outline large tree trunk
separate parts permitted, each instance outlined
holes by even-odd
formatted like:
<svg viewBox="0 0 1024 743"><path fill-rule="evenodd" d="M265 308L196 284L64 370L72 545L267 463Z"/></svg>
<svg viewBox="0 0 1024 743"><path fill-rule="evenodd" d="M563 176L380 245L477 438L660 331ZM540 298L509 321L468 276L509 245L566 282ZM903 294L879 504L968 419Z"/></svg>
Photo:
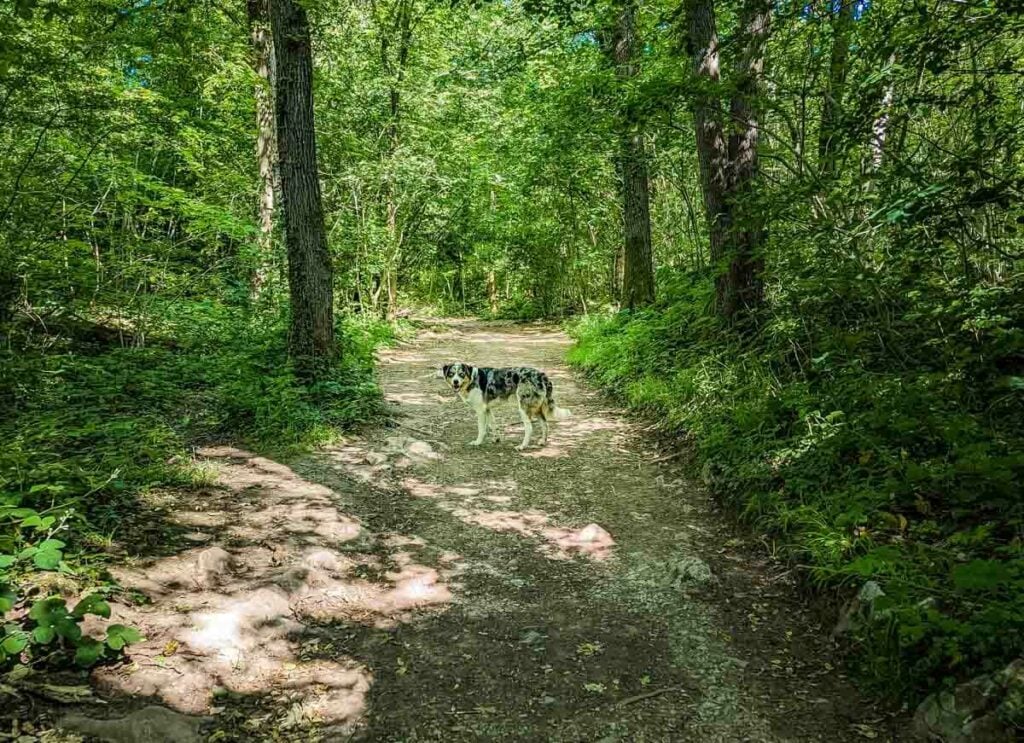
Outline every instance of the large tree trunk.
<svg viewBox="0 0 1024 743"><path fill-rule="evenodd" d="M725 258L730 221L726 203L729 184L729 171L728 154L723 129L719 86L720 80L720 55L713 0L687 0L686 9L688 38L687 44L697 85L693 98L695 136L702 191L710 237L709 254L711 264L716 267Z"/></svg>
<svg viewBox="0 0 1024 743"><path fill-rule="evenodd" d="M769 0L748 0L744 15L745 52L730 107L730 135L727 142L723 131L721 98L717 88L720 78L719 50L713 0L686 0L688 44L698 88L694 96L695 135L704 201L709 224L711 261L716 267L716 308L728 320L759 305L762 297L760 250L764 231L756 206L749 202L758 171L757 149L760 123L758 101L770 15Z"/></svg>
<svg viewBox="0 0 1024 743"><path fill-rule="evenodd" d="M271 16L277 75L275 101L285 239L287 251L291 312L290 348L297 370L305 376L314 376L330 364L336 353L333 335L333 272L325 234L316 150L312 87L312 57L309 25L305 10L296 0L271 0Z"/></svg>
<svg viewBox="0 0 1024 743"><path fill-rule="evenodd" d="M835 177L837 152L840 146L843 101L848 71L850 36L853 24L854 0L840 0L838 11L834 13L832 45L828 84L822 106L822 115L818 139L818 152L820 169L823 177L829 179Z"/></svg>
<svg viewBox="0 0 1024 743"><path fill-rule="evenodd" d="M730 179L729 190L731 220L729 240L730 252L728 270L721 278L718 293L722 315L729 318L754 309L761 303L763 296L762 272L763 260L760 254L764 237L763 219L759 205L751 202L759 170L757 149L760 131L761 85L764 70L765 50L769 29L771 0L748 0L745 12L746 47L739 76L731 103L731 134L729 138Z"/></svg>
<svg viewBox="0 0 1024 743"><path fill-rule="evenodd" d="M623 272L621 305L630 309L650 304L654 301L655 293L649 205L649 177L642 122L632 107L627 107L621 124L620 151L624 231ZM638 69L634 60L637 44L635 25L635 8L631 0L627 0L619 18L612 49L619 79L624 81L636 76Z"/></svg>
<svg viewBox="0 0 1024 743"><path fill-rule="evenodd" d="M254 69L259 78L255 91L257 130L256 150L259 180L258 203L258 213L260 232L256 262L250 278L252 297L257 299L267 278L271 262L273 223L275 202L276 138L274 115L274 49L270 25L269 0L248 0L247 5Z"/></svg>

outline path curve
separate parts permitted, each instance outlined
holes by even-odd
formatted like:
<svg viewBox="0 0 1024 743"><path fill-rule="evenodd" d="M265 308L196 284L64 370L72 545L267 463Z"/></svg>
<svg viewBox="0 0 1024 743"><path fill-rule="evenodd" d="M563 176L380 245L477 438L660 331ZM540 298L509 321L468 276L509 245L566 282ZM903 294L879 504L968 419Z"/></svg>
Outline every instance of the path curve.
<svg viewBox="0 0 1024 743"><path fill-rule="evenodd" d="M394 415L320 451L283 462L225 445L200 450L212 477L209 489L150 493L152 517L125 535L134 556L113 571L135 601L115 600L113 620L140 627L147 640L133 647L130 662L97 670L92 681L113 704L64 719L65 727L92 734L118 728L121 740L138 739L134 731L167 728L166 714L178 714L168 740L551 741L848 741L897 739L896 722L859 696L834 665L826 629L803 609L790 574L719 517L706 493L685 478L672 461L659 461L648 432L602 395L578 382L563 361L570 339L551 327L438 320L408 342L379 355L379 381ZM502 442L473 448L474 414L434 376L440 364L454 361L483 365L531 365L552 377L559 405L571 409L571 418L554 424L547 446L516 452L522 429L512 404L497 410Z"/></svg>
<svg viewBox="0 0 1024 743"><path fill-rule="evenodd" d="M376 665L362 740L731 741L895 740L894 724L858 694L835 667L826 629L801 608L790 573L765 559L717 514L705 491L685 479L671 462L659 462L649 435L603 395L579 383L563 360L571 341L555 328L447 320L428 327L412 342L381 354L378 376L387 400L395 408L397 427L377 429L309 462L305 471L330 484L323 470L345 460L345 474L366 480L370 488L353 499L354 509L378 530L413 533L458 564L451 607L428 621L402 625L395 634L396 662ZM504 435L499 445L468 446L475 435L474 415L433 376L439 365L453 360L480 365L529 365L544 369L554 381L558 404L572 410L571 419L554 424L547 447L515 452L522 429L512 404L496 411Z"/></svg>

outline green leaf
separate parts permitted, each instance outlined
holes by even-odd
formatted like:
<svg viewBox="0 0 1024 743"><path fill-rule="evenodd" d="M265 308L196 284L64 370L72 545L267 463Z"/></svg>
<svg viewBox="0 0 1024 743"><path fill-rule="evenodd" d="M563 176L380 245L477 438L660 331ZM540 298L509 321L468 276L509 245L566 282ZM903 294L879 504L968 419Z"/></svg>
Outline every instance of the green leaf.
<svg viewBox="0 0 1024 743"><path fill-rule="evenodd" d="M5 514L15 519L22 519L27 518L33 515L37 515L33 509L29 508L14 508Z"/></svg>
<svg viewBox="0 0 1024 743"><path fill-rule="evenodd" d="M31 608L28 616L40 624L51 624L58 618L62 616L66 616L66 604L64 599L58 596L54 596L36 601Z"/></svg>
<svg viewBox="0 0 1024 743"><path fill-rule="evenodd" d="M111 614L111 610L109 605L100 594L93 593L79 601L72 611L72 616L82 618L87 614L91 614L105 618L109 618Z"/></svg>
<svg viewBox="0 0 1024 743"><path fill-rule="evenodd" d="M19 631L15 633L7 635L0 644L0 647L9 655L14 655L20 653L28 644L28 637L26 633Z"/></svg>
<svg viewBox="0 0 1024 743"><path fill-rule="evenodd" d="M62 554L60 550L46 549L40 549L33 557L33 561L36 566L43 570L55 570L59 565L62 559Z"/></svg>
<svg viewBox="0 0 1024 743"><path fill-rule="evenodd" d="M113 650L121 650L124 646L141 641L143 637L136 629L119 624L114 624L107 628L107 643Z"/></svg>
<svg viewBox="0 0 1024 743"><path fill-rule="evenodd" d="M70 617L66 616L58 618L53 624L53 627L56 633L63 638L77 644L82 637L82 630L78 623Z"/></svg>
<svg viewBox="0 0 1024 743"><path fill-rule="evenodd" d="M65 543L57 539L48 539L37 545L40 550L61 550L66 546Z"/></svg>
<svg viewBox="0 0 1024 743"><path fill-rule="evenodd" d="M15 563L18 559L13 555L2 554L4 555L0 555L0 569L9 567Z"/></svg>
<svg viewBox="0 0 1024 743"><path fill-rule="evenodd" d="M85 667L89 667L93 665L103 656L105 649L104 644L90 637L84 637L79 644L75 656L75 662L80 666Z"/></svg>
<svg viewBox="0 0 1024 743"><path fill-rule="evenodd" d="M45 645L50 643L56 636L56 632L52 627L46 626L38 626L32 630L32 638L35 643Z"/></svg>
<svg viewBox="0 0 1024 743"><path fill-rule="evenodd" d="M0 614L10 611L13 607L17 597L13 590L9 587L4 585L0 585Z"/></svg>
<svg viewBox="0 0 1024 743"><path fill-rule="evenodd" d="M1013 573L1007 564L996 560L975 560L968 563L955 566L952 573L953 584L959 589L967 591L978 591L991 590L1009 582L1013 577Z"/></svg>

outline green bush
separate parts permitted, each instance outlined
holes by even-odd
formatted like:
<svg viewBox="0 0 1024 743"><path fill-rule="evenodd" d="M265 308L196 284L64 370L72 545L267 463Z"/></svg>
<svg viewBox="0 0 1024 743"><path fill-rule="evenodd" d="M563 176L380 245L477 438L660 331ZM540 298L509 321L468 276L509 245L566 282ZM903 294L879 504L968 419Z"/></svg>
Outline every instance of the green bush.
<svg viewBox="0 0 1024 743"><path fill-rule="evenodd" d="M925 689L997 667L1024 652L1024 513L1020 485L1024 480L1024 395L1020 378L1005 373L1022 350L1022 309L1009 304L1010 291L973 293L974 304L944 303L942 296L911 295L885 338L870 339L848 324L852 311L823 301L810 312L776 305L755 334L740 334L710 319L711 283L700 275L683 275L667 285L656 308L640 313L590 317L575 325L571 360L632 406L664 421L669 429L692 440L702 474L718 496L760 530L771 534L819 585L857 587L872 579L885 591L854 629L860 651L851 656L870 680L899 693ZM920 317L941 314L943 323L921 324ZM956 338L941 338L936 328L953 328ZM898 355L889 343L902 338Z"/></svg>

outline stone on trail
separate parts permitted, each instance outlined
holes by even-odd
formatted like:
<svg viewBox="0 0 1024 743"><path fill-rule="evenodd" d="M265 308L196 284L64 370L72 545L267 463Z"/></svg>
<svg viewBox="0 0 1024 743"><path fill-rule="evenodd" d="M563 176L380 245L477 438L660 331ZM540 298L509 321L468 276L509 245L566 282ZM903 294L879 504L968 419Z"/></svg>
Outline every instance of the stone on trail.
<svg viewBox="0 0 1024 743"><path fill-rule="evenodd" d="M386 454L374 451L370 451L365 454L364 458L367 464L376 466L386 463L388 458Z"/></svg>
<svg viewBox="0 0 1024 743"><path fill-rule="evenodd" d="M441 455L436 452L431 444L425 441L406 436L394 436L386 438L387 451L391 453L402 454L417 460L432 459L440 459Z"/></svg>
<svg viewBox="0 0 1024 743"><path fill-rule="evenodd" d="M424 441L416 440L410 443L406 450L408 454L414 457L429 459L434 459L439 457L430 444Z"/></svg>
<svg viewBox="0 0 1024 743"><path fill-rule="evenodd" d="M1008 743L1017 739L1013 729L1024 723L1024 659L1018 659L997 673L979 676L958 686L952 691L942 691L931 694L919 705L914 717L914 731L921 739L946 743Z"/></svg>
<svg viewBox="0 0 1024 743"><path fill-rule="evenodd" d="M229 572L231 567L231 555L225 550L219 547L210 547L200 552L197 558L197 581L200 586L208 588L217 586Z"/></svg>
<svg viewBox="0 0 1024 743"><path fill-rule="evenodd" d="M669 581L675 589L680 590L705 586L715 581L711 567L704 560L691 556L685 556L670 566L669 571Z"/></svg>

